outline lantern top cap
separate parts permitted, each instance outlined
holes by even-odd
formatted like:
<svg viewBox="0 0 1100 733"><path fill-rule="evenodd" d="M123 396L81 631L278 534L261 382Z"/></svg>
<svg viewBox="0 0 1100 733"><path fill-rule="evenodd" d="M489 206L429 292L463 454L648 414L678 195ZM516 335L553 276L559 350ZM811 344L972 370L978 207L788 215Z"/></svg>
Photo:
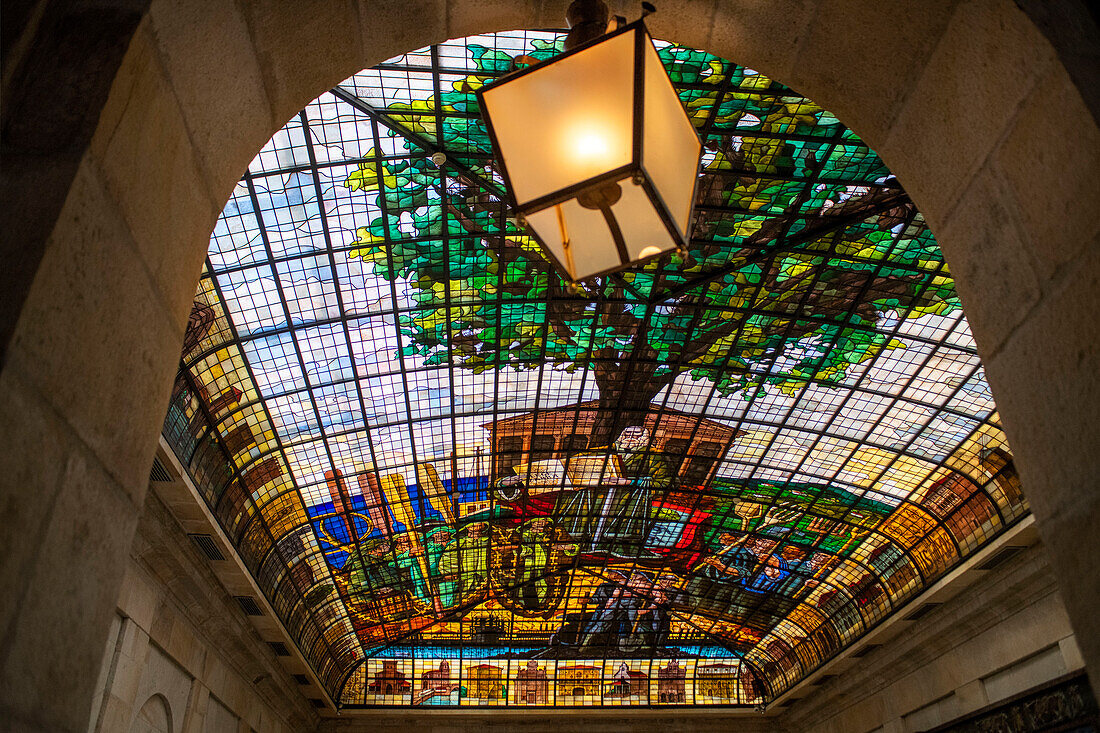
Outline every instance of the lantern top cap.
<svg viewBox="0 0 1100 733"><path fill-rule="evenodd" d="M653 38L649 32L643 17L597 37L582 43L557 55L526 67L510 72L474 90L481 105L484 92L490 91L494 88L541 69L619 36L639 30L652 42Z"/></svg>

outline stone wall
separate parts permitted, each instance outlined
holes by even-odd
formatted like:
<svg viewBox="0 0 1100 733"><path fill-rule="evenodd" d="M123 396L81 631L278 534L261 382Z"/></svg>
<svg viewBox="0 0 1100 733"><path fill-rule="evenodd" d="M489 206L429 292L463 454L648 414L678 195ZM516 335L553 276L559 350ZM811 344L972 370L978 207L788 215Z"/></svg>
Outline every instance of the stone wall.
<svg viewBox="0 0 1100 733"><path fill-rule="evenodd" d="M306 699L243 614L237 603L226 593L154 492L150 492L134 543L117 608L110 629L87 733L113 733L157 731L168 733L291 733L314 730L318 718Z"/></svg>
<svg viewBox="0 0 1100 733"><path fill-rule="evenodd" d="M95 680L131 545L201 263L218 212L248 162L281 124L327 87L391 55L450 37L500 29L560 24L566 0L328 0L322 2L171 0L76 3L26 0L5 5L3 92L3 321L0 366L0 445L5 446L0 507L0 718L17 730L81 733L91 711ZM651 25L655 33L760 69L834 111L881 154L932 223L958 287L1085 659L1095 676L1100 668L1100 553L1094 534L1100 520L1096 408L1100 401L1100 208L1100 133L1079 70L1095 67L1095 27L1084 14L1086 56L1055 46L1027 13L1047 4L1006 0L910 0L878 4L851 0L664 0ZM616 12L637 13L626 1L613 3Z"/></svg>
<svg viewBox="0 0 1100 733"><path fill-rule="evenodd" d="M910 733L930 729L1085 667L1060 594L1052 577L1045 548L1038 544L990 573L917 622L882 642L881 647L858 659L849 660L828 673L837 675L816 686L805 686L791 697L801 697L778 710L789 729L809 733Z"/></svg>

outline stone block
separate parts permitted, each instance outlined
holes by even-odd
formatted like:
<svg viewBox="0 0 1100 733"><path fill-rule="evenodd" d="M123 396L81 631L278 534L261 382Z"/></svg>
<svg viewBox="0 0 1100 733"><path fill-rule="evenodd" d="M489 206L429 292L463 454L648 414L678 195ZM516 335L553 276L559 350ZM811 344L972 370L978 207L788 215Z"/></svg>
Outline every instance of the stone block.
<svg viewBox="0 0 1100 733"><path fill-rule="evenodd" d="M158 591L148 580L146 576L131 562L125 577L119 599L118 608L140 626L146 629L150 628L157 610L163 602L163 593Z"/></svg>
<svg viewBox="0 0 1100 733"><path fill-rule="evenodd" d="M1096 529L1100 524L1100 493L1094 485L1079 492L1084 495L1052 516L1045 517L1039 527L1045 541L1051 548L1051 563L1059 584L1079 650L1095 691L1098 686L1095 681L1100 677L1100 580L1095 569L1100 557L1095 541Z"/></svg>
<svg viewBox="0 0 1100 733"><path fill-rule="evenodd" d="M207 651L205 644L196 634L188 620L182 616L176 615L172 627L171 633L164 650L185 670L193 677L198 677L203 668L203 664Z"/></svg>
<svg viewBox="0 0 1100 733"><path fill-rule="evenodd" d="M74 449L67 463L62 485L44 532L39 537L41 550L29 573L29 585L17 618L4 632L0 692L3 707L14 715L41 722L44 727L58 731L86 731L90 717L93 688L99 671L125 565L124 558L137 521L136 511L128 496L88 452ZM72 704L57 705L59 699Z"/></svg>
<svg viewBox="0 0 1100 733"><path fill-rule="evenodd" d="M1100 129L1064 69L1056 64L1039 80L1014 119L1010 130L993 155L994 162L1012 193L1041 280L1051 280L1060 268L1067 266L1100 233L1100 188L1096 177L1100 167Z"/></svg>
<svg viewBox="0 0 1100 733"><path fill-rule="evenodd" d="M452 0L446 3L446 37L457 38L493 31L527 28L546 28L565 27L565 3L560 9L560 14L555 14L558 10L557 3L546 3L547 7L535 2L517 2L513 0ZM637 13L637 8L631 7L629 12Z"/></svg>
<svg viewBox="0 0 1100 733"><path fill-rule="evenodd" d="M205 733L206 729L205 722L205 714L210 694L208 689L199 681L194 681L192 687L188 702L188 707L183 721L181 733Z"/></svg>
<svg viewBox="0 0 1100 733"><path fill-rule="evenodd" d="M362 40L362 55L352 73L371 66L399 54L414 50L430 44L448 40L448 2L444 0L367 0L359 4L358 9L360 29ZM460 6L452 11L458 16L460 25L469 22Z"/></svg>
<svg viewBox="0 0 1100 733"><path fill-rule="evenodd" d="M106 189L128 223L139 256L145 260L175 325L182 330L186 322L217 213L206 178L200 171L176 95L168 81L146 19L137 31L105 110L114 124L99 126L89 149L101 172Z"/></svg>
<svg viewBox="0 0 1100 733"><path fill-rule="evenodd" d="M775 3L766 0L732 3L699 2L683 3L685 12L666 13L664 4L654 18L653 27L660 30L667 21L671 23L668 38L698 46L736 63L749 67L785 84L796 84L801 78L794 73L795 62L800 48L810 32L815 3L811 0L784 0ZM699 22L708 7L714 9L711 23ZM701 35L701 41L693 41Z"/></svg>
<svg viewBox="0 0 1100 733"><path fill-rule="evenodd" d="M287 3L275 0L242 4L254 43L276 126L280 126L302 109L313 99L361 69L362 40L356 4L350 0L339 0L323 3Z"/></svg>
<svg viewBox="0 0 1100 733"><path fill-rule="evenodd" d="M106 733L110 731L126 731L130 729L130 725L135 713L132 703L125 702L111 695L106 702L97 724L96 733Z"/></svg>
<svg viewBox="0 0 1100 733"><path fill-rule="evenodd" d="M151 638L161 647L165 648L169 645L172 631L174 625L176 620L176 611L165 601L159 605L154 616L153 622L148 631Z"/></svg>
<svg viewBox="0 0 1100 733"><path fill-rule="evenodd" d="M1096 408L1100 400L1100 263L1100 237L1080 255L1059 280L1057 291L1048 293L1011 334L999 352L986 360L987 372L1026 493L1038 521L1039 532L1050 549L1052 563L1059 572L1063 551L1087 561L1060 580L1078 585L1096 576L1086 559L1096 559L1090 534L1076 523L1075 513L1090 511L1098 496L1097 478L1100 474L1100 439L1096 430L1097 418ZM1076 529L1072 535L1061 533L1057 524L1063 520Z"/></svg>
<svg viewBox="0 0 1100 733"><path fill-rule="evenodd" d="M5 490L0 491L0 515L5 519L0 525L0 587L5 588L0 608L0 629L7 629L18 610L29 579L30 570L41 547L33 538L40 537L45 531L64 470L67 452L79 440L37 391L9 364L0 374L0 444L5 445L4 474Z"/></svg>
<svg viewBox="0 0 1100 733"><path fill-rule="evenodd" d="M933 2L865 3L857 0L819 2L791 69L790 78L783 81L831 111L880 153L893 170L901 169L884 142L907 96L934 50L951 16L956 0L937 0Z"/></svg>
<svg viewBox="0 0 1100 733"><path fill-rule="evenodd" d="M1040 287L1033 261L1009 194L995 170L987 164L978 172L937 235L964 307L968 322L981 353L987 355L995 353L1015 327L1020 323L1040 299Z"/></svg>
<svg viewBox="0 0 1100 733"><path fill-rule="evenodd" d="M964 715L984 707L988 702L988 698L985 692L983 682L979 678L961 686L954 691L958 702L958 709L960 714Z"/></svg>
<svg viewBox="0 0 1100 733"><path fill-rule="evenodd" d="M128 228L111 203L92 166L86 160L80 168L17 327L4 370L14 367L68 422L80 439L89 446L130 495L135 508L141 505L147 485L157 435L164 419L171 381L177 365L183 330L169 315L149 271L136 255ZM117 359L126 354L125 369Z"/></svg>
<svg viewBox="0 0 1100 733"><path fill-rule="evenodd" d="M1068 670L1075 671L1083 668L1085 664L1080 648L1075 637L1071 635L1066 637L1059 641L1059 645L1065 665Z"/></svg>
<svg viewBox="0 0 1100 733"><path fill-rule="evenodd" d="M1053 50L1023 12L1007 3L970 0L960 3L893 125L882 151L883 157L935 229L954 206L964 188L998 142L1016 111L1054 60ZM896 54L887 43L886 55Z"/></svg>
<svg viewBox="0 0 1100 733"><path fill-rule="evenodd" d="M110 687L105 693L132 707L141 704L138 695L150 654L149 636L141 628L131 621L126 621L122 627Z"/></svg>
<svg viewBox="0 0 1100 733"><path fill-rule="evenodd" d="M209 190L216 205L222 205L252 159L281 123L274 119L247 25L236 3L214 2L187 3L153 2L150 8L151 32L160 51L167 77L177 97L200 164L206 174Z"/></svg>

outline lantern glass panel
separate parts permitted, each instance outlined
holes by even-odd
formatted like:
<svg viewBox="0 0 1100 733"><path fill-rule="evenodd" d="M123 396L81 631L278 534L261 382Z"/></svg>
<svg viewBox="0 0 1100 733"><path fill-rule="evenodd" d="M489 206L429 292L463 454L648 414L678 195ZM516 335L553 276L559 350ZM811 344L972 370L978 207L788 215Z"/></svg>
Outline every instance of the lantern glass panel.
<svg viewBox="0 0 1100 733"><path fill-rule="evenodd" d="M491 118L499 155L503 158L512 191L520 208L531 201L631 163L633 139L633 33L624 33L540 68L484 89L482 100Z"/></svg>
<svg viewBox="0 0 1100 733"><path fill-rule="evenodd" d="M583 208L575 198L558 205L554 205L528 215L527 222L544 245L567 272L571 279L582 280L595 274L621 268L623 264L610 230L600 210ZM610 209L621 229L630 261L642 260L674 248L678 245L669 232L641 186L633 183L629 177L617 182L622 193L620 199ZM570 241L570 256L566 255L562 240L562 222Z"/></svg>
<svg viewBox="0 0 1100 733"><path fill-rule="evenodd" d="M644 44L645 66L643 147L642 166L666 207L682 237L687 239L701 144L653 45L648 38Z"/></svg>

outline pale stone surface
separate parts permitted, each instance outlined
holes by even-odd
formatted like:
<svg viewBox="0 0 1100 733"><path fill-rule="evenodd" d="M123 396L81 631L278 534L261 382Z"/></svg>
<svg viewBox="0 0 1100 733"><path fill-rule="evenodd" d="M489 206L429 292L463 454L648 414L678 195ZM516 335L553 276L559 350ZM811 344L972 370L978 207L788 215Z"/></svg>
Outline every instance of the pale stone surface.
<svg viewBox="0 0 1100 733"><path fill-rule="evenodd" d="M947 216L974 174L1001 137L1020 104L1053 62L1054 51L1019 9L980 0L967 0L959 5L879 152L935 228ZM845 119L843 108L836 111Z"/></svg>
<svg viewBox="0 0 1100 733"><path fill-rule="evenodd" d="M277 664L267 659L267 648L247 627L235 629L228 623L204 624L198 619L208 615L227 620L240 613L232 599L212 581L178 526L174 525L156 496L150 493L119 598L119 613L124 615L117 655L108 661L109 675L103 703L92 722L91 733L104 733L129 730L140 708L151 696L162 695L171 709L175 732L199 733L210 729L236 730L243 720L243 730L259 733L287 733L315 728L316 718L295 685ZM187 607L198 597L208 599L198 618ZM138 617L147 618L147 626L140 625Z"/></svg>
<svg viewBox="0 0 1100 733"><path fill-rule="evenodd" d="M957 0L938 0L922 3L920 12L902 13L896 4L866 3L859 0L827 0L818 4L788 79L780 79L831 111L879 152L895 173L902 167L883 143L908 93L937 45ZM902 147L923 146L928 138L919 134Z"/></svg>
<svg viewBox="0 0 1100 733"><path fill-rule="evenodd" d="M182 320L168 313L150 274L92 164L86 160L79 170L49 248L24 309L8 357L10 366L20 371L65 419L139 505L145 491L157 433L162 423L175 364L166 355L178 352L183 336ZM113 358L88 358L96 352Z"/></svg>
<svg viewBox="0 0 1100 733"><path fill-rule="evenodd" d="M205 716L209 698L209 689L197 680L193 682L182 733L201 733L205 727Z"/></svg>
<svg viewBox="0 0 1100 733"><path fill-rule="evenodd" d="M1085 665L1080 649L1075 637L1069 636L1059 641L1059 646L1067 669L1079 669L1084 667Z"/></svg>
<svg viewBox="0 0 1100 733"><path fill-rule="evenodd" d="M545 3L541 13L532 18L531 10L537 4L518 2L511 0L470 0L461 3L447 2L445 13L434 15L445 20L445 38L459 38L478 33L484 33L487 29L500 30L512 30L522 28L565 27L565 4L553 1ZM425 19L433 17L430 13L432 6L442 3L429 1L429 5L419 10L428 10L421 17ZM631 7L630 12L637 14L637 9Z"/></svg>
<svg viewBox="0 0 1100 733"><path fill-rule="evenodd" d="M1091 242L1100 230L1100 184L1096 181L1100 167L1100 128L1095 124L1082 126L1081 121L1090 119L1088 110L1063 67L1053 67L1036 84L1033 92L1021 107L1008 134L993 155L997 169L1004 177L1022 221L1040 279L1053 280Z"/></svg>
<svg viewBox="0 0 1100 733"><path fill-rule="evenodd" d="M37 720L47 729L81 731L86 728L113 607L124 568L117 563L116 549L128 542L138 518L129 499L86 450L73 450L67 461L61 487L44 531L40 534L41 548L26 577L27 589L20 606L18 623L4 631L0 692L5 716ZM83 635L75 640L67 632L79 618ZM89 670L79 675L73 670Z"/></svg>
<svg viewBox="0 0 1100 733"><path fill-rule="evenodd" d="M155 589L142 574L137 573L133 565L128 565L120 594L118 606L126 609L127 616L142 628L150 628L159 609L160 599Z"/></svg>
<svg viewBox="0 0 1100 733"><path fill-rule="evenodd" d="M362 68L360 61L362 56L358 14L353 0L333 0L325 3L290 3L268 2L245 3L243 8L254 44L277 129L320 94Z"/></svg>
<svg viewBox="0 0 1100 733"><path fill-rule="evenodd" d="M146 19L136 32L123 70L128 84L116 84L108 100L107 112L117 120L111 127L100 127L92 142L91 152L110 197L117 203L129 227L140 258L144 260L181 336L199 275L203 256L196 253L197 247L179 247L179 241L193 229L212 231L220 207L215 205L193 153L191 137L184 124L175 94L166 77ZM122 108L116 118L113 108Z"/></svg>
<svg viewBox="0 0 1100 733"><path fill-rule="evenodd" d="M959 711L959 715L964 715L982 708L988 704L989 700L986 694L982 680L978 679L970 682L959 687L955 690L955 695L958 699Z"/></svg>
<svg viewBox="0 0 1100 733"><path fill-rule="evenodd" d="M1059 645L1053 645L1013 664L983 679L986 692L991 702L996 703L1023 693L1047 680L1056 679L1065 675L1067 670Z"/></svg>
<svg viewBox="0 0 1100 733"><path fill-rule="evenodd" d="M996 353L1012 330L1026 317L1039 300L1041 293L1031 252L1022 234L1017 210L1007 204L1009 198L1002 179L990 164L979 171L950 216L936 234L947 260L980 352L984 355Z"/></svg>
<svg viewBox="0 0 1100 733"><path fill-rule="evenodd" d="M778 2L767 0L753 0L749 2L727 3L705 3L700 1L694 11L674 14L679 26L686 26L685 31L695 28L696 32L709 34L701 47L730 60L746 65L784 83L796 84L802 79L795 72L799 50L810 33L817 3L812 0L785 0ZM706 12L706 5L713 8L713 19L708 28L695 20ZM758 32L761 27L775 28L771 35ZM655 19L654 25L664 19Z"/></svg>
<svg viewBox="0 0 1100 733"><path fill-rule="evenodd" d="M0 440L5 447L4 479L12 490L0 491L0 515L5 519L0 525L0 587L4 588L6 601L0 608L0 628L6 636L18 614L19 605L28 583L29 573L39 549L38 544L27 539L41 536L45 529L64 471L68 453L78 439L52 408L10 365L0 375ZM35 487L35 497L32 501L17 490L21 487Z"/></svg>
<svg viewBox="0 0 1100 733"><path fill-rule="evenodd" d="M237 3L212 1L191 3L154 2L150 9L150 30L159 48L162 62L177 98L212 197L219 210L231 193L234 182L240 178L252 157L279 126L274 118L246 23ZM207 102L213 95L221 104L212 105Z"/></svg>
<svg viewBox="0 0 1100 733"><path fill-rule="evenodd" d="M1048 293L1023 324L1015 329L999 352L986 360L987 373L1005 423L1008 437L1018 457L1020 474L1039 522L1039 530L1055 556L1055 568L1067 582L1067 596L1086 586L1094 599L1100 598L1090 580L1096 579L1096 549L1086 525L1077 522L1098 510L1097 477L1100 473L1100 455L1096 423L1096 407L1100 402L1100 345L1100 320L1092 316L1100 311L1100 242L1098 238L1057 281L1044 283Z"/></svg>
<svg viewBox="0 0 1100 733"><path fill-rule="evenodd" d="M447 18L448 6L445 0L365 0L358 5L358 18L362 47L361 54L344 77L391 57L436 42L448 40ZM523 3L516 3L516 7L522 7Z"/></svg>

